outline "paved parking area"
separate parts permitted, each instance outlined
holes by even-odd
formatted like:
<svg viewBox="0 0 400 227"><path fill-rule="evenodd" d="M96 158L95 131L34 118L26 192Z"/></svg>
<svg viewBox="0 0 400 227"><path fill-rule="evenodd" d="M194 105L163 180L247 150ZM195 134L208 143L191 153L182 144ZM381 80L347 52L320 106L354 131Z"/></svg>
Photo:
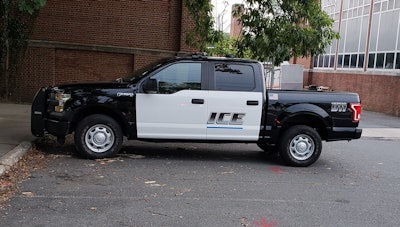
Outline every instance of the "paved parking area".
<svg viewBox="0 0 400 227"><path fill-rule="evenodd" d="M202 144L146 143L134 141L126 141L122 154L115 159L87 160L73 154L74 148L70 142L61 147L50 142L46 150L57 157L45 169L32 171L32 176L19 184L20 192L10 200L5 209L0 211L0 222L2 226L188 226L396 226L400 221L400 206L400 179L398 173L398 166L400 141L399 137L400 118L364 111L361 123L364 133L361 139L349 142L344 141L324 143L321 158L313 165L307 168L295 168L284 166L277 156L265 154L256 145L236 144ZM4 141L12 141L4 145L15 146L20 141L30 141L34 138L29 133L29 107L6 104L7 108L0 108L0 123L5 130L0 137ZM17 108L17 114L10 113L11 108Z"/></svg>

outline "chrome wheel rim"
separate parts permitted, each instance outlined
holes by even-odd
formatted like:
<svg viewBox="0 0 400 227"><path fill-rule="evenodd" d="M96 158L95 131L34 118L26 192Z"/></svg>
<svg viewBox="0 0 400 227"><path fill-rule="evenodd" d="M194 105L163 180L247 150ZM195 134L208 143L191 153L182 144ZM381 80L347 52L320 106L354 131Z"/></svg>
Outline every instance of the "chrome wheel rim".
<svg viewBox="0 0 400 227"><path fill-rule="evenodd" d="M85 135L85 142L87 147L93 152L98 153L102 153L108 151L113 145L115 141L115 136L113 131L109 126L101 124L97 124L88 129Z"/></svg>
<svg viewBox="0 0 400 227"><path fill-rule="evenodd" d="M315 145L313 139L309 136L305 134L301 134L296 136L290 141L290 147L289 147L292 157L300 161L306 160L312 156L315 150Z"/></svg>

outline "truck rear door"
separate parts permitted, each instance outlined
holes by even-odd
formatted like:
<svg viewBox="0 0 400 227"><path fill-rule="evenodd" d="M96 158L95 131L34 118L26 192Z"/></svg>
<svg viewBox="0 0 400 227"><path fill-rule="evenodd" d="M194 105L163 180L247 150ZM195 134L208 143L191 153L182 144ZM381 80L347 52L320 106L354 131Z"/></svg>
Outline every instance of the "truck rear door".
<svg viewBox="0 0 400 227"><path fill-rule="evenodd" d="M261 76L256 77L256 73L261 73L255 64L245 64L238 62L213 62L208 69L213 73L210 76L210 89L207 101L208 106L207 135L207 140L226 140L249 141L254 141L258 140L259 136L263 101L263 97Z"/></svg>

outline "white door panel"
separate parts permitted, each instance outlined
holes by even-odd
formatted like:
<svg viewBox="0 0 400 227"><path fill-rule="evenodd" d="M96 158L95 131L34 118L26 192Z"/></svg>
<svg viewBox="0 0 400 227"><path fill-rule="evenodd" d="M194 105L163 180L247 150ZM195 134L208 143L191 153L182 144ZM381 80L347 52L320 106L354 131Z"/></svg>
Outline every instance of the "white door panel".
<svg viewBox="0 0 400 227"><path fill-rule="evenodd" d="M208 91L194 90L182 90L172 94L137 94L136 97L137 121L137 128L138 138L169 139L206 139L206 129L207 113L206 100L208 95ZM204 104L192 103L192 100L200 101L204 99Z"/></svg>
<svg viewBox="0 0 400 227"><path fill-rule="evenodd" d="M208 105L207 137L208 140L233 140L254 141L258 140L260 129L263 97L261 92L249 92L227 91L209 91L209 98L206 100Z"/></svg>

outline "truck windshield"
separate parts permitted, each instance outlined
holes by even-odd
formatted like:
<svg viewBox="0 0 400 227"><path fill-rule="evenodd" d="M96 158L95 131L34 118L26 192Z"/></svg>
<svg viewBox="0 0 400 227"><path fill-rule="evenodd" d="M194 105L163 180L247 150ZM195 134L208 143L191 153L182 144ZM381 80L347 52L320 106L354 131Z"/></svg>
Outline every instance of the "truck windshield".
<svg viewBox="0 0 400 227"><path fill-rule="evenodd" d="M135 83L139 82L141 79L147 75L147 73L161 66L162 64L163 63L171 59L172 58L164 58L154 62L135 71L133 72L135 73L131 74L129 78L128 78L130 82Z"/></svg>

